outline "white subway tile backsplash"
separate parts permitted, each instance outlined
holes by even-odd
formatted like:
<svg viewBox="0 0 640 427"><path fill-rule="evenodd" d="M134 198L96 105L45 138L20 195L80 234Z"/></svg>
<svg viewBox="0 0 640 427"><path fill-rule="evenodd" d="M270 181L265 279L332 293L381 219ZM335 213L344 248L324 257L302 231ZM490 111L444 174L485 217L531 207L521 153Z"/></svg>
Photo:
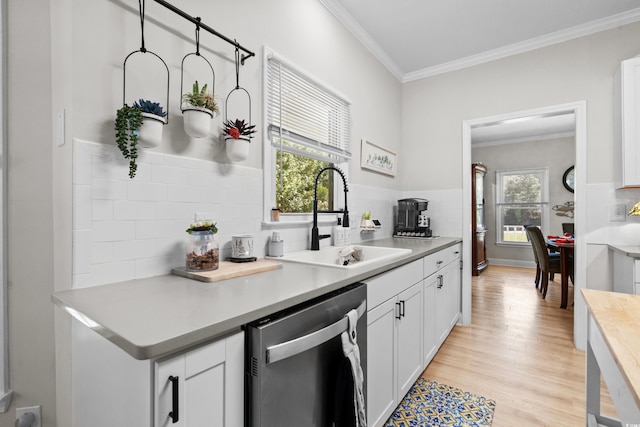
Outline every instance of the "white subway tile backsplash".
<svg viewBox="0 0 640 427"><path fill-rule="evenodd" d="M95 199L90 201L91 211L92 209L91 215L89 219L95 221L108 221L114 219L114 200L99 199Z"/></svg>
<svg viewBox="0 0 640 427"><path fill-rule="evenodd" d="M91 273L92 256L91 253L91 239L92 234L91 230L73 230L73 237L72 248L73 264L72 269L74 275L79 274Z"/></svg>
<svg viewBox="0 0 640 427"><path fill-rule="evenodd" d="M161 201L167 201L167 185L153 182L144 182L136 180L132 180L127 183L127 200L148 201L156 202Z"/></svg>
<svg viewBox="0 0 640 427"><path fill-rule="evenodd" d="M93 223L92 234L92 240L94 243L103 242L109 242L127 240L131 240L135 238L135 221L96 221Z"/></svg>
<svg viewBox="0 0 640 427"><path fill-rule="evenodd" d="M98 285L126 281L135 279L135 261L122 261L124 262L119 262L96 264L92 265L92 281L93 285Z"/></svg>
<svg viewBox="0 0 640 427"><path fill-rule="evenodd" d="M167 184L167 201L178 202L200 202L201 189L194 185L181 185Z"/></svg>
<svg viewBox="0 0 640 427"><path fill-rule="evenodd" d="M135 239L150 239L170 237L175 235L173 228L173 220L138 220L135 225Z"/></svg>
<svg viewBox="0 0 640 427"><path fill-rule="evenodd" d="M73 200L77 200L78 202L73 204L73 216L74 220L73 229L91 229L92 212L91 197L91 189L90 185L73 185Z"/></svg>
<svg viewBox="0 0 640 427"><path fill-rule="evenodd" d="M127 199L127 182L123 180L107 179L92 179L91 184L91 195L92 199L123 200Z"/></svg>
<svg viewBox="0 0 640 427"><path fill-rule="evenodd" d="M93 264L97 264L109 262L114 262L114 242L104 242L102 243L93 243L91 246L91 253L92 257L91 262Z"/></svg>
<svg viewBox="0 0 640 427"><path fill-rule="evenodd" d="M146 201L122 200L114 201L114 219L119 221L134 220L154 220L156 217L156 205L154 202Z"/></svg>
<svg viewBox="0 0 640 427"><path fill-rule="evenodd" d="M172 166L153 164L151 169L153 182L169 184L180 184L184 185L188 183L187 178L187 170L183 168Z"/></svg>
<svg viewBox="0 0 640 427"><path fill-rule="evenodd" d="M74 288L122 281L170 273L172 267L184 266L184 249L185 231L197 213L209 212L221 231L215 236L221 248L221 257L230 257L230 239L237 234L254 234L256 256L264 256L272 229L262 225L263 170L236 165L176 156L147 150L141 150L136 177L132 180L128 176L128 162L123 160L117 146L74 140L74 186L85 186L74 190ZM393 226L393 207L402 196L401 191L350 184L349 201L353 242L360 241L358 227L363 210L371 210L374 217L382 222L384 228L377 232L375 238L390 237ZM285 241L285 252L308 249L311 223L284 228L276 227Z"/></svg>

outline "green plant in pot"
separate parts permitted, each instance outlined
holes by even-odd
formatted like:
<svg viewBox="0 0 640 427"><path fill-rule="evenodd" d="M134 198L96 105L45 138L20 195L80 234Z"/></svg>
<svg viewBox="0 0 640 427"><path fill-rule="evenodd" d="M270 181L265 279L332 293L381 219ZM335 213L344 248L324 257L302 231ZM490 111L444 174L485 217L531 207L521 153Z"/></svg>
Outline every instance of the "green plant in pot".
<svg viewBox="0 0 640 427"><path fill-rule="evenodd" d="M227 157L234 161L242 161L247 159L249 154L249 144L253 133L255 133L255 125L251 125L243 120L237 119L234 121L228 120L224 122L223 132L226 143L226 149Z"/></svg>
<svg viewBox="0 0 640 427"><path fill-rule="evenodd" d="M166 118L167 114L159 103L150 101L148 100L140 99L136 102L134 102L133 107L139 108L143 117L143 121L139 130L139 141L142 146L148 148L154 148L160 145L162 138L163 125L166 124Z"/></svg>
<svg viewBox="0 0 640 427"><path fill-rule="evenodd" d="M213 93L207 92L207 83L200 88L196 80L192 87L192 92L183 94L182 99L184 105L182 109L184 120L184 124L185 132L190 136L194 138L201 138L207 136L210 132L211 119L217 115L219 111L217 103L214 97Z"/></svg>
<svg viewBox="0 0 640 427"><path fill-rule="evenodd" d="M188 235L185 245L186 253L186 269L192 271L204 271L217 269L219 265L219 246L213 237L218 230L215 223L208 220L193 222L186 231Z"/></svg>
<svg viewBox="0 0 640 427"><path fill-rule="evenodd" d="M129 177L134 178L137 170L138 144L144 145L147 140L147 146L154 146L148 141L157 141L158 145L162 134L162 126L165 122L164 118L167 114L159 104L149 101L140 99L131 106L125 105L117 110L115 123L116 137L116 142L125 159L129 160ZM156 121L160 125L159 134L155 126ZM145 119L148 119L154 123L145 125Z"/></svg>

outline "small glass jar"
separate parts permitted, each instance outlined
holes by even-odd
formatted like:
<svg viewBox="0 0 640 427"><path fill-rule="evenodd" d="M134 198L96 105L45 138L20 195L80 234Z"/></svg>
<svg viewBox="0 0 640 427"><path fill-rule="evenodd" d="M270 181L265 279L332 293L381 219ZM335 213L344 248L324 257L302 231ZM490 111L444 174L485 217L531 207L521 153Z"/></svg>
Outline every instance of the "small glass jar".
<svg viewBox="0 0 640 427"><path fill-rule="evenodd" d="M186 262L186 269L189 271L208 271L218 269L219 265L219 244L214 240L215 234L211 231L192 231L188 236L185 242Z"/></svg>

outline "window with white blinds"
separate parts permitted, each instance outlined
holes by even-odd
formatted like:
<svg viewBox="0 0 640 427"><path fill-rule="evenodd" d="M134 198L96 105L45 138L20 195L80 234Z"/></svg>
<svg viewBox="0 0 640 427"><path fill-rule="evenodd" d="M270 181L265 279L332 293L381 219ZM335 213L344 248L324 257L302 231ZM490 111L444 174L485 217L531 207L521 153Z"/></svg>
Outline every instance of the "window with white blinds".
<svg viewBox="0 0 640 427"><path fill-rule="evenodd" d="M329 90L272 55L268 60L266 84L267 121L269 137L272 145L277 149L325 161L337 163L346 161L351 158L350 135L350 104Z"/></svg>

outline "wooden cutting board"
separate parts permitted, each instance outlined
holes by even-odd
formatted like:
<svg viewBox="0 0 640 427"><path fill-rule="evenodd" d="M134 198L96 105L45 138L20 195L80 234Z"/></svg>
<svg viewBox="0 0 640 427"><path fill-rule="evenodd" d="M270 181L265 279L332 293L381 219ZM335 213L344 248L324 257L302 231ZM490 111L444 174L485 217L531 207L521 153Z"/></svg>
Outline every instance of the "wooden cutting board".
<svg viewBox="0 0 640 427"><path fill-rule="evenodd" d="M195 271L187 271L185 267L175 268L172 271L173 274L180 276L205 282L213 282L263 272L281 268L282 264L276 261L267 259L258 259L257 261L241 263L236 263L228 261L221 261L217 270L199 272Z"/></svg>

